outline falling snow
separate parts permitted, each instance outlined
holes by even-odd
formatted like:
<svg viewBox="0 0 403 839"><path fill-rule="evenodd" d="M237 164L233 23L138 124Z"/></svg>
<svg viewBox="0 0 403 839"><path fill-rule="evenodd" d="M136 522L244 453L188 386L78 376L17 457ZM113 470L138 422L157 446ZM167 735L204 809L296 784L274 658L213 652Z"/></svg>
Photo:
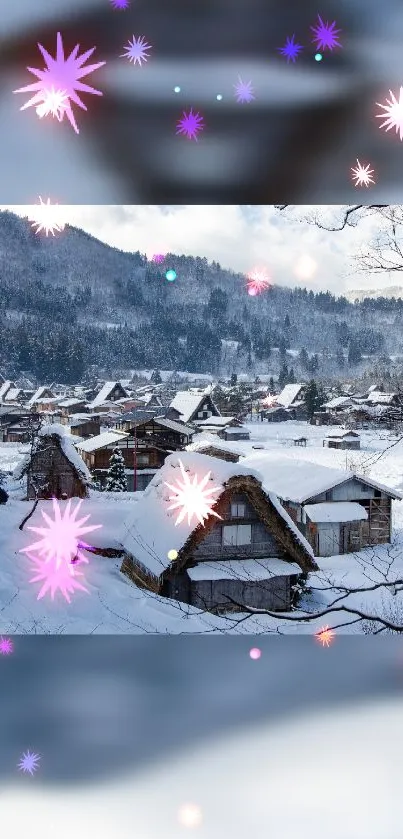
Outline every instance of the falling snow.
<svg viewBox="0 0 403 839"><path fill-rule="evenodd" d="M386 101L386 105L377 102L378 106L384 109L385 113L376 115L377 118L384 119L386 115L385 121L380 125L380 129L386 126L386 132L393 128L396 128L396 133L399 133L400 140L403 140L403 87L400 86L399 99L398 101L391 90L389 91L391 99Z"/></svg>
<svg viewBox="0 0 403 839"><path fill-rule="evenodd" d="M197 135L204 127L203 120L199 113L193 113L192 108L187 114L184 110L181 120L178 121L176 133L185 135L190 139L195 139L197 142Z"/></svg>
<svg viewBox="0 0 403 839"><path fill-rule="evenodd" d="M137 62L141 67L142 62L146 62L149 58L148 51L153 48L148 44L143 36L136 38L133 34L132 41L129 40L128 45L123 48L127 51L119 57L127 58L135 65Z"/></svg>
<svg viewBox="0 0 403 839"><path fill-rule="evenodd" d="M71 103L75 104L83 110L88 110L77 91L103 96L102 92L80 81L80 79L103 66L105 61L84 67L85 63L94 52L96 48L95 46L79 56L79 45L75 46L69 56L65 58L62 36L58 31L57 40L56 58L52 57L42 45L38 43L38 47L45 61L46 69L40 70L33 68L27 68L39 81L14 91L14 93L34 92L34 95L19 110L24 110L32 106L40 107L40 117L45 114L49 97L53 96L52 91L62 91L67 100L67 105L59 110L60 122L66 115L75 132L79 133Z"/></svg>

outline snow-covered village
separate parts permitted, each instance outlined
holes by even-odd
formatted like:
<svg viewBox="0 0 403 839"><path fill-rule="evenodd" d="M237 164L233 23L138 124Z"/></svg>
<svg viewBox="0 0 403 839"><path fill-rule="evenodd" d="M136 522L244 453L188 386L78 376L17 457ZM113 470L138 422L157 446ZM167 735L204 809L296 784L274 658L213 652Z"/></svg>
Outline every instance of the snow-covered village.
<svg viewBox="0 0 403 839"><path fill-rule="evenodd" d="M384 334L369 305L381 295L354 301L325 294L332 330L340 337L335 358L320 342L330 343L330 326L308 346L293 343L295 308L270 323L269 352L251 335L246 355L218 360L213 371L194 360L181 370L179 350L175 365L131 366L113 361L87 365L84 342L79 352L84 371L76 379L66 360L66 379L46 374L46 356L41 357L42 375L30 358L41 327L43 345L56 343L62 323L55 307L53 324L25 313L19 318L9 283L3 311L3 336L0 376L0 633L31 634L312 634L327 645L336 633L376 634L403 631L403 373L398 352L388 355L393 337L391 326L381 350L363 351L364 333ZM61 239L36 241L26 222L7 213L5 223L12 240L25 236L25 265L31 248L43 247L48 265L55 258L62 281ZM272 289L257 271L245 273L246 297L257 317ZM161 280L170 272L180 279L180 261L171 254L155 260ZM384 296L390 324L401 315L402 298ZM211 286L206 306L224 306L223 285ZM20 355L11 348L13 331L21 336ZM224 313L215 328L224 328ZM55 354L49 350L50 373ZM71 231L76 244L80 231ZM229 340L235 342L236 323Z"/></svg>

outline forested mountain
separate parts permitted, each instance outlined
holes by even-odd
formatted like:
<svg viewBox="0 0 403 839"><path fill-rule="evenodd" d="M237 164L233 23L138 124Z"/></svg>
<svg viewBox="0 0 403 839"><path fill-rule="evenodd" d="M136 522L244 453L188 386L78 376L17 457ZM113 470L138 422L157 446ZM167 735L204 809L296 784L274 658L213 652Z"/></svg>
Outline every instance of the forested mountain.
<svg viewBox="0 0 403 839"><path fill-rule="evenodd" d="M306 289L275 286L255 297L247 295L245 276L225 270L201 257L168 255L162 265L156 265L138 252L128 254L110 247L72 226L53 238L35 234L28 221L4 211L0 215L0 370L13 377L24 371L43 382L55 379L67 383L78 382L90 366L107 370L145 368L179 369L202 373L223 374L244 371L277 374L284 365L292 366L297 375L319 373L340 376L342 370L357 369L389 354L399 355L402 351L403 299L365 299L355 305L342 297L337 299L328 292L315 293ZM177 274L176 282L167 282L164 272L172 267ZM136 233L133 229L133 249L136 245ZM372 356L365 363L361 356Z"/></svg>

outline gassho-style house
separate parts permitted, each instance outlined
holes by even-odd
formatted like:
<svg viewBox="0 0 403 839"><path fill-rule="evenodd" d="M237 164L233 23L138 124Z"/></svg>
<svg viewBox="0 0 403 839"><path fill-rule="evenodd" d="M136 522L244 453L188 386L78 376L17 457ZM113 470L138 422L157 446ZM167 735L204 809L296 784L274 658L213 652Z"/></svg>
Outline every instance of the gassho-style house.
<svg viewBox="0 0 403 839"><path fill-rule="evenodd" d="M275 495L263 491L259 474L255 469L193 452L181 452L170 455L138 501L124 527L123 545L124 557L121 569L137 586L199 608L214 612L240 610L246 606L281 611L289 610L292 606L294 587L300 576L317 569L312 549ZM170 509L176 498L175 488L183 484L184 478L201 482L209 472L206 488L218 488L207 497L211 512L201 525L194 515L176 524L180 509Z"/></svg>

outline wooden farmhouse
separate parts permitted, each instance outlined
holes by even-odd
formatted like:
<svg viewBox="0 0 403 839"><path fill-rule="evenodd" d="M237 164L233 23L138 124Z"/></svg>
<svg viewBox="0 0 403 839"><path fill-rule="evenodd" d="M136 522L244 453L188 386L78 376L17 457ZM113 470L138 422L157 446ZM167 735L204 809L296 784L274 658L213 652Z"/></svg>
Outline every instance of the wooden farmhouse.
<svg viewBox="0 0 403 839"><path fill-rule="evenodd" d="M52 405L55 399L55 394L51 388L46 386L40 386L29 400L26 406L32 409L36 409L39 407L43 410Z"/></svg>
<svg viewBox="0 0 403 839"><path fill-rule="evenodd" d="M128 399L129 395L120 382L116 381L111 381L105 383L93 400L87 404L87 407L90 412L95 412L102 411L103 407L106 403L115 402L122 399Z"/></svg>
<svg viewBox="0 0 403 839"><path fill-rule="evenodd" d="M235 463L239 462L242 453L234 448L221 446L219 442L205 440L201 440L191 444L187 448L188 451L192 451L221 459L225 461Z"/></svg>
<svg viewBox="0 0 403 839"><path fill-rule="evenodd" d="M83 439L87 439L100 434L100 419L99 415L93 414L94 415L84 414L75 414L71 417L70 424L71 434L76 437L79 437Z"/></svg>
<svg viewBox="0 0 403 839"><path fill-rule="evenodd" d="M18 480L26 475L27 481L27 499L48 499L53 498L62 499L76 497L83 498L88 496L88 487L91 482L91 474L76 450L70 436L66 434L65 428L57 424L43 426L39 431L31 452L24 459L14 472L14 478Z"/></svg>
<svg viewBox="0 0 403 839"><path fill-rule="evenodd" d="M360 476L344 470L338 470L303 461L299 461L273 453L263 455L251 455L243 460L243 464L253 466L262 473L264 490L275 492L290 515L313 549L315 556L329 556L354 552L366 547L392 542L392 501L403 497L400 493L382 485L365 476Z"/></svg>
<svg viewBox="0 0 403 839"><path fill-rule="evenodd" d="M258 478L242 466L191 452L172 454L136 504L125 526L123 572L138 586L204 610L215 612L241 611L246 606L281 611L289 610L293 602L293 587L300 576L317 569L312 550L276 497L265 493ZM216 488L214 500L210 500L211 510L201 525L194 516L178 521L179 509L172 510L173 488L182 483L184 474L192 481L200 482L209 473L208 485Z"/></svg>
<svg viewBox="0 0 403 839"><path fill-rule="evenodd" d="M180 412L180 418L181 422L188 423L196 422L200 420L208 419L211 417L219 417L220 413L214 403L210 394L202 393L195 393L191 391L179 391L171 403L171 407Z"/></svg>
<svg viewBox="0 0 403 839"><path fill-rule="evenodd" d="M101 486L105 486L111 456L114 448L118 447L124 459L128 491L143 491L171 452L185 447L192 438L193 431L187 426L162 417L154 417L149 415L140 417L140 413L130 418L127 414L119 423L129 430L124 431L118 428L107 431L87 440L77 443L77 447L81 454L85 463Z"/></svg>
<svg viewBox="0 0 403 839"><path fill-rule="evenodd" d="M323 447L332 448L342 450L360 450L360 435L353 431L340 431L327 436L323 441Z"/></svg>

